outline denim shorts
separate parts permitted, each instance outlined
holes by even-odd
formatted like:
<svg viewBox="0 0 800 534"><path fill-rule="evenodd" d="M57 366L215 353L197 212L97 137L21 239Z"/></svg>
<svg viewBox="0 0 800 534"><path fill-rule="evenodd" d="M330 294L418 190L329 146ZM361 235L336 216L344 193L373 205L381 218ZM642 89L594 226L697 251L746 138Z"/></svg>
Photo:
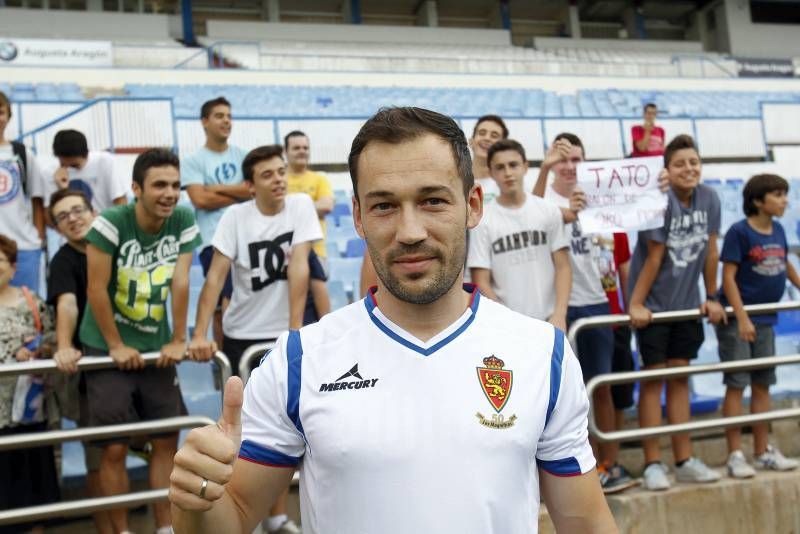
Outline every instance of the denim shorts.
<svg viewBox="0 0 800 534"><path fill-rule="evenodd" d="M773 356L775 352L774 333L772 325L755 324L756 338L754 342L750 343L741 339L738 334L737 320L730 318L727 325L717 325L716 330L718 341L720 360L724 362L745 360ZM776 375L774 367L765 368L724 374L723 383L732 388L743 389L749 385L756 384L768 386L776 384Z"/></svg>

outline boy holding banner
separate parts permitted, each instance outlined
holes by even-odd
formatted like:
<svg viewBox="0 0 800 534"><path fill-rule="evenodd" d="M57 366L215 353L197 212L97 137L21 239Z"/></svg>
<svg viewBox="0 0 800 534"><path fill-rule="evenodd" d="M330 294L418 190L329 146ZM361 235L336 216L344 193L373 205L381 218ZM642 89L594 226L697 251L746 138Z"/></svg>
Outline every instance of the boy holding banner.
<svg viewBox="0 0 800 534"><path fill-rule="evenodd" d="M577 187L577 166L586 159L582 141L572 133L560 133L555 139L543 160L533 193L561 208L566 231L571 236L570 255L572 271L572 286L567 313L567 326L580 318L611 314L607 296L601 281L602 277L596 259L601 254L593 237L583 233L577 214L586 205L585 196ZM586 329L578 335L576 351L582 368L584 383L597 375L611 373L614 347L614 337L610 327ZM601 386L595 390L592 400L598 426L603 431L614 430L615 418L610 386ZM598 453L598 465L613 465L617 448L614 444L602 443L597 445ZM550 170L554 171L554 180L550 187L546 185ZM604 489L608 483L615 484L619 481L604 482Z"/></svg>
<svg viewBox="0 0 800 534"><path fill-rule="evenodd" d="M560 210L555 206L524 191L523 180L528 168L524 148L514 140L507 139L496 142L489 148L487 160L489 170L501 193L494 202L485 206L483 222L470 232L470 241L467 265L470 269L472 279L483 295L503 303L515 311L542 320L546 320L562 330L566 330L567 304L571 287L571 271L568 251L569 241L564 232Z"/></svg>
<svg viewBox="0 0 800 534"><path fill-rule="evenodd" d="M664 223L659 229L640 231L630 270L630 308L631 324L636 329L641 359L645 370L687 365L696 358L704 337L702 322L697 320L652 324L652 312L683 310L698 308L714 323L726 321L724 310L717 300L716 274L718 257L717 236L720 226L720 201L712 189L700 183L701 161L693 139L687 135L679 135L670 142L664 154L664 162L670 185ZM712 482L719 479L719 474L706 466L700 459L693 457L689 435L684 434L671 437L676 469L676 479L681 482ZM657 439L645 439L643 443L645 460L644 487L651 490L664 490L670 487L666 466L660 461L661 453ZM663 380L641 382L639 409L640 427L656 426L661 423L661 395ZM689 421L690 413L688 378L667 380L667 418L673 424ZM706 301L701 301L697 285L702 272L705 281Z"/></svg>

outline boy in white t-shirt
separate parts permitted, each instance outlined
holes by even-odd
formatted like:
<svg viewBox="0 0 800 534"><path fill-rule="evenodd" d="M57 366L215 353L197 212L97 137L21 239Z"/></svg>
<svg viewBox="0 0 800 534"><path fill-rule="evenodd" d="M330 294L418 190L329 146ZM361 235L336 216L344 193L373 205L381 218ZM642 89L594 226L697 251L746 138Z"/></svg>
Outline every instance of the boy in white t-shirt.
<svg viewBox="0 0 800 534"><path fill-rule="evenodd" d="M482 186L484 204L489 205L501 193L489 171L487 157L489 149L495 142L509 138L509 131L502 118L496 115L485 115L479 117L474 127L472 136L469 140L469 146L472 152L472 163L474 180Z"/></svg>
<svg viewBox="0 0 800 534"><path fill-rule="evenodd" d="M280 145L270 145L257 148L248 153L242 164L243 177L252 189L254 199L228 208L221 218L212 241L214 253L199 300L196 323L190 350L203 352L215 349L215 344L206 339L207 330L228 271L233 268L233 291L231 302L223 316L224 347L235 373L242 354L249 346L273 340L290 328L299 328L303 323L303 315L309 283L309 255L312 243L323 237L312 199L304 194L287 194L286 166Z"/></svg>
<svg viewBox="0 0 800 534"><path fill-rule="evenodd" d="M42 259L42 245L45 235L45 217L43 207L44 188L43 181L36 157L24 144L5 138L5 131L12 117L11 102L4 93L0 91L0 228L3 234L16 242L18 247L16 272L10 283L15 287L25 286L38 293L39 288Z"/></svg>
<svg viewBox="0 0 800 534"><path fill-rule="evenodd" d="M124 181L114 175L114 162L111 154L101 151L89 151L87 139L84 134L76 130L62 130L56 133L53 142L53 153L58 158L59 166L48 173L45 186L46 190L45 201L47 203L52 193L60 189L70 189L82 191L90 201L93 207L98 213L114 205L127 204L126 194L131 188L130 180Z"/></svg>
<svg viewBox="0 0 800 534"><path fill-rule="evenodd" d="M487 164L501 194L484 209L484 217L480 224L471 231L467 265L470 269L473 282L480 288L482 294L503 303L513 310L537 319L546 320L562 330L566 330L566 314L571 285L571 269L568 249L569 241L564 233L561 212L556 206L525 191L523 181L528 168L524 148L515 140L506 139L497 142L488 149Z"/></svg>

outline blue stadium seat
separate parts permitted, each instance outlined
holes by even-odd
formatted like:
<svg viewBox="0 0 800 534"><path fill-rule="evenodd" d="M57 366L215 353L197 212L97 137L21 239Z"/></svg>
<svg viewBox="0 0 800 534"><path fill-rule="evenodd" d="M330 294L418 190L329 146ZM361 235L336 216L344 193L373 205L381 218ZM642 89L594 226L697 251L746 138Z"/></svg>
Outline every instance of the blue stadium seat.
<svg viewBox="0 0 800 534"><path fill-rule="evenodd" d="M335 310L345 306L350 303L347 292L341 280L329 280L327 284L331 306L331 310Z"/></svg>
<svg viewBox="0 0 800 534"><path fill-rule="evenodd" d="M341 256L341 254L337 242L332 240L326 240L326 253L328 258L337 258Z"/></svg>
<svg viewBox="0 0 800 534"><path fill-rule="evenodd" d="M336 219L338 224L339 218L343 216L352 216L351 208L350 204L344 203L335 203L333 209L331 213Z"/></svg>
<svg viewBox="0 0 800 534"><path fill-rule="evenodd" d="M353 295L358 292L360 277L362 258L328 258L329 276L329 282L340 281L348 294Z"/></svg>
<svg viewBox="0 0 800 534"><path fill-rule="evenodd" d="M359 238L355 238L347 241L345 252L345 257L351 258L355 257L362 258L364 255L366 249L366 245L365 240Z"/></svg>

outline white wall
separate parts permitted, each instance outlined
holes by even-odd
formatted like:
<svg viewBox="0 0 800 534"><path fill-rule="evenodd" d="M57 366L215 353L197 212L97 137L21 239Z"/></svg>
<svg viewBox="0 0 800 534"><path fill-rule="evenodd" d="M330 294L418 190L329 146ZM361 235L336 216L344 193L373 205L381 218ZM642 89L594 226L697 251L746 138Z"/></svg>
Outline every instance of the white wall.
<svg viewBox="0 0 800 534"><path fill-rule="evenodd" d="M644 52L677 53L703 53L703 44L698 41L679 41L616 39L580 39L549 37L537 37L533 39L534 48L542 50L561 48L591 49L600 50L618 50Z"/></svg>
<svg viewBox="0 0 800 534"><path fill-rule="evenodd" d="M740 0L724 0L724 28L727 32L730 53L737 56L750 57L783 58L800 57L800 24L755 24L751 22L750 6L749 2ZM718 25L722 22L718 16L717 21Z"/></svg>
<svg viewBox="0 0 800 534"><path fill-rule="evenodd" d="M207 37L212 40L278 40L301 41L348 42L412 43L489 45L511 45L511 36L509 31L496 29L477 29L430 27L402 27L371 25L307 24L293 23L242 22L232 21L209 20L207 24Z"/></svg>
<svg viewBox="0 0 800 534"><path fill-rule="evenodd" d="M130 40L144 41L149 40L167 41L171 40L169 19L167 15L80 11L28 9L4 7L0 11L0 36L23 38L111 40L115 41Z"/></svg>

